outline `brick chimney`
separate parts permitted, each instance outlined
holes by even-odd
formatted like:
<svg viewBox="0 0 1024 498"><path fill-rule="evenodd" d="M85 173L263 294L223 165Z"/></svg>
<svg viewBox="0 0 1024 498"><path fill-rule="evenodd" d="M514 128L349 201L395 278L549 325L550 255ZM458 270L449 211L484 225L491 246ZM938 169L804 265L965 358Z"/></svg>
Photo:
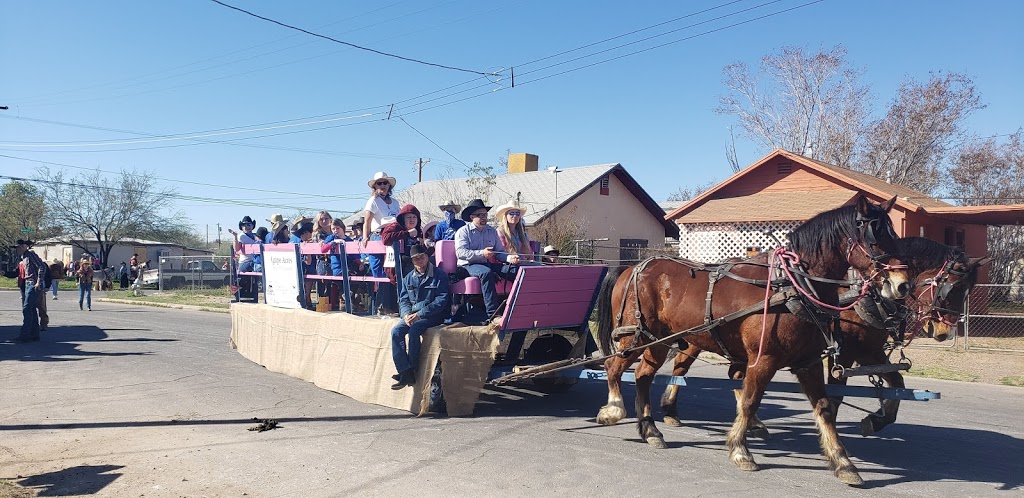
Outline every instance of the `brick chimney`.
<svg viewBox="0 0 1024 498"><path fill-rule="evenodd" d="M539 156L527 153L510 153L508 157L508 173L514 173L533 172L538 171Z"/></svg>

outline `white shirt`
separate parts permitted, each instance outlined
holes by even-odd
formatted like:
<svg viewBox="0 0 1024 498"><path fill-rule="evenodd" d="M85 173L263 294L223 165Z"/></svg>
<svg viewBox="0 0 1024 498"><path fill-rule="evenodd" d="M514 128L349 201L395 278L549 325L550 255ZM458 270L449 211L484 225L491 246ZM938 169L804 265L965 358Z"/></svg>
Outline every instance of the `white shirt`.
<svg viewBox="0 0 1024 498"><path fill-rule="evenodd" d="M390 204L386 203L382 197L375 195L367 201L364 211L368 211L372 214L371 223L371 232L378 232L381 226L393 222L399 213L401 208L400 202L392 196Z"/></svg>
<svg viewBox="0 0 1024 498"><path fill-rule="evenodd" d="M255 234L253 234L242 232L237 237L239 243L245 244L255 244L259 242L257 242ZM243 252L238 254L238 264L241 264L250 260L253 256L249 254Z"/></svg>

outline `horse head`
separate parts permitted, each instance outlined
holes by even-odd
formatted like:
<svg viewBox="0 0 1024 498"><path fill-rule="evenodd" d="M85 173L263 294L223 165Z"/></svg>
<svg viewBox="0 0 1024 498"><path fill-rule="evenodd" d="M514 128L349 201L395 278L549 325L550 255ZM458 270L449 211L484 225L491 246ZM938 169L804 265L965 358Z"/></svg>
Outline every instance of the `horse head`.
<svg viewBox="0 0 1024 498"><path fill-rule="evenodd" d="M817 274L831 278L841 278L850 266L857 271L865 282L875 282L884 298L899 300L908 296L912 288L911 281L902 262L896 256L898 239L888 214L895 202L896 196L883 204L876 204L861 195L855 204L820 213L792 231L789 236L791 248L798 253L810 269L817 269Z"/></svg>
<svg viewBox="0 0 1024 498"><path fill-rule="evenodd" d="M917 277L917 287L921 289L913 298L912 310L919 318L923 330L938 342L944 341L956 333L959 321L964 312L967 294L976 282L978 269L983 265L989 262L991 258L968 258L961 252L955 249L950 251L950 256L939 266L921 271Z"/></svg>

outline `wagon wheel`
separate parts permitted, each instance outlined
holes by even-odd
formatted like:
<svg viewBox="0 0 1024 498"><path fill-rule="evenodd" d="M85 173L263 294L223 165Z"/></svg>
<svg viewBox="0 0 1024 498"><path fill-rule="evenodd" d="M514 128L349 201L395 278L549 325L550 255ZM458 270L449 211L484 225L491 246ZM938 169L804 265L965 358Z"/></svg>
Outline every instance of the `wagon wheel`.
<svg viewBox="0 0 1024 498"><path fill-rule="evenodd" d="M546 334L537 337L526 350L524 354L524 360L529 363L536 364L544 364L567 359L572 349L572 343L562 335L554 334ZM566 392L578 381L574 378L556 376L558 377L536 377L532 379L533 386L544 392Z"/></svg>

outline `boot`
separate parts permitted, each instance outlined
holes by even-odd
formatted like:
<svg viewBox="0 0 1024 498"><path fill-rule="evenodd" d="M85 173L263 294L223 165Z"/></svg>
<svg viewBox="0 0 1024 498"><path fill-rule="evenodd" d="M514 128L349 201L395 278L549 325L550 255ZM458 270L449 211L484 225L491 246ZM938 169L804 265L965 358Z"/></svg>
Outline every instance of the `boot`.
<svg viewBox="0 0 1024 498"><path fill-rule="evenodd" d="M391 390L398 390L402 389L407 386L411 386L415 384L415 375L413 370L409 369L401 373L396 383L391 386Z"/></svg>

